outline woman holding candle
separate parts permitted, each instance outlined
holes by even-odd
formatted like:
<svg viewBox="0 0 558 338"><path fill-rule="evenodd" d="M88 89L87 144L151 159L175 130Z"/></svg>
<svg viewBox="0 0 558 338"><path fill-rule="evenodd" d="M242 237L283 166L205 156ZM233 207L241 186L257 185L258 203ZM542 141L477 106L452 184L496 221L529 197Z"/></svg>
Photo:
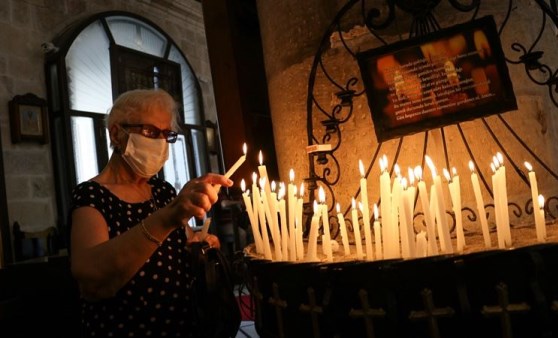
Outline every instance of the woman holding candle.
<svg viewBox="0 0 558 338"><path fill-rule="evenodd" d="M199 240L188 225L190 217L203 218L218 198L214 185L232 186L232 181L221 175L208 174L190 181L177 193L171 184L156 177L168 157L168 144L177 140L176 104L170 95L162 90L134 90L123 94L116 100L107 118L108 135L114 150L107 165L97 176L76 186L73 192L70 227L71 231L70 253L72 273L81 290L83 336L110 337L147 336L149 332L156 336L199 336L193 326L190 300L190 288L193 278L187 263L190 259L188 251L184 249L185 243ZM205 240L211 245L219 247L218 238L209 234Z"/></svg>

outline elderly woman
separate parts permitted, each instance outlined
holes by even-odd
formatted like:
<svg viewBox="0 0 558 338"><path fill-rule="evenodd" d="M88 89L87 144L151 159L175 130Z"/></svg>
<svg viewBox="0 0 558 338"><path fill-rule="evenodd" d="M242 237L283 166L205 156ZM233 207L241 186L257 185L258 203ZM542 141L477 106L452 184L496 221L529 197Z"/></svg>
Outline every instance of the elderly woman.
<svg viewBox="0 0 558 338"><path fill-rule="evenodd" d="M100 174L74 188L71 212L71 270L79 285L82 297L82 320L84 337L135 337L196 336L189 322L189 297L192 277L189 271L186 242L198 240L187 222L193 217L202 218L217 200L218 196L214 185L231 186L233 182L221 175L208 174L188 182L177 194L171 184L154 176L160 171L168 157L169 145L177 140L177 121L176 105L172 97L164 90L134 90L122 94L115 102L108 116L107 123L113 153L107 165ZM219 240L210 234L205 240L212 246L219 246Z"/></svg>

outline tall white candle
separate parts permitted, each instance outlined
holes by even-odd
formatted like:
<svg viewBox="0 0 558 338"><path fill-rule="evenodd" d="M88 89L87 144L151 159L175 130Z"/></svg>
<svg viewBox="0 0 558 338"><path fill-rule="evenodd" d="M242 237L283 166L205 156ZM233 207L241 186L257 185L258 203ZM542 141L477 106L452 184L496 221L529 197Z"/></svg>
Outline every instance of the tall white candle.
<svg viewBox="0 0 558 338"><path fill-rule="evenodd" d="M412 169L408 167L408 178L407 195L406 199L407 199L406 206L407 210L406 214L407 218L407 223L409 234L410 241L409 242L411 254L414 258L416 254L416 245L414 223L414 206L417 188L414 183L415 179L414 173Z"/></svg>
<svg viewBox="0 0 558 338"><path fill-rule="evenodd" d="M501 249L505 248L504 233L502 229L502 213L501 200L499 196L500 192L498 185L498 179L496 171L496 167L494 163L491 163L491 168L493 172L492 178L493 194L496 224L497 234L498 247Z"/></svg>
<svg viewBox="0 0 558 338"><path fill-rule="evenodd" d="M363 216L363 226L365 237L365 246L366 260L370 261L374 259L373 252L371 233L371 228L369 219L364 214L364 207L362 203L363 202L359 202L359 207Z"/></svg>
<svg viewBox="0 0 558 338"><path fill-rule="evenodd" d="M416 243L417 241L416 248L416 256L417 258L426 257L428 248L427 250L428 245L426 237L427 234L423 231L422 231L416 235Z"/></svg>
<svg viewBox="0 0 558 338"><path fill-rule="evenodd" d="M261 199L261 194L257 188L252 194L257 194L258 211L260 227L262 235L262 241L264 252L264 257L269 260L272 260L272 256L269 239L268 228L265 220L266 214L265 209L263 205L263 201Z"/></svg>
<svg viewBox="0 0 558 338"><path fill-rule="evenodd" d="M543 195L539 195L538 198L538 203L539 209L538 209L540 217L540 218L542 221L542 226L543 232L542 236L543 238L542 242L545 242L546 240L546 235L545 220L544 203L544 199Z"/></svg>
<svg viewBox="0 0 558 338"><path fill-rule="evenodd" d="M260 226L259 221L259 209L258 209L261 204L261 198L259 193L258 180L257 174L254 171L252 174L252 204L254 216L254 219L256 223L256 227L258 230ZM261 237L261 231L259 231L260 235ZM263 237L262 239L262 245L263 243ZM258 253L262 253L264 252L260 252Z"/></svg>
<svg viewBox="0 0 558 338"><path fill-rule="evenodd" d="M260 232L258 228L258 221L256 220L257 216L255 215L252 207L252 203L246 191L246 184L244 179L242 179L241 182L242 197L244 202L250 223L254 239L255 246L258 253L263 253L263 246L261 237Z"/></svg>
<svg viewBox="0 0 558 338"><path fill-rule="evenodd" d="M280 184L278 196L278 205L280 220L280 229L282 252L282 256L283 260L289 260L289 236L290 236L288 228L288 221L286 209L286 202L284 197L285 195L285 188L284 184Z"/></svg>
<svg viewBox="0 0 558 338"><path fill-rule="evenodd" d="M440 232L440 236L441 248L444 253L449 254L453 253L453 246L451 242L450 232L449 228L447 224L446 214L446 207L445 200L442 187L441 177L437 173L436 169L433 162L427 154L425 157L427 165L429 166L432 174L433 183L435 188L437 205L436 206L436 218L439 225L438 228Z"/></svg>
<svg viewBox="0 0 558 338"><path fill-rule="evenodd" d="M407 202L407 182L406 178L401 178L401 192L399 200L399 213L398 211L399 219L399 226L401 242L401 253L403 258L407 259L412 258L410 247L410 235L409 231L407 213L408 211L406 206Z"/></svg>
<svg viewBox="0 0 558 338"><path fill-rule="evenodd" d="M381 175L380 176L380 189L381 203L380 207L381 211L381 222L383 245L383 258L388 259L399 257L393 244L394 239L391 235L392 232L391 227L391 202L392 198L391 193L391 180L387 169L388 165L386 154L379 159Z"/></svg>
<svg viewBox="0 0 558 338"><path fill-rule="evenodd" d="M268 199L268 194L264 191L265 187L265 183L266 179L262 177L260 180L261 194L262 202L264 206L265 215L268 223L272 238L274 247L275 259L281 262L282 258L281 245L281 241L277 225L275 222L277 218L276 216L277 214L275 210L275 201ZM273 212L271 209L273 205Z"/></svg>
<svg viewBox="0 0 558 338"><path fill-rule="evenodd" d="M502 204L504 233L505 237L504 238L507 246L512 246L512 241L510 225L509 216L508 200L507 189L507 181L506 168L503 160L503 156L499 151L496 155L499 164L498 168L500 177L500 184Z"/></svg>
<svg viewBox="0 0 558 338"><path fill-rule="evenodd" d="M319 222L322 215L321 210L316 200L314 200L313 207L313 215L311 221L309 236L308 240L308 244L307 261L313 262L318 260L317 255L317 243Z"/></svg>
<svg viewBox="0 0 558 338"><path fill-rule="evenodd" d="M540 209L542 209L539 203L539 199L538 186L536 175L530 163L526 161L524 164L528 171L529 180L531 189L531 193L533 206L533 211L535 222L536 233L538 242L544 242L546 239L546 232L544 218L541 217Z"/></svg>
<svg viewBox="0 0 558 338"><path fill-rule="evenodd" d="M356 202L355 198L352 198L352 207L351 211L352 219L354 234L356 249L357 260L358 259L362 259L364 255L362 247L362 241L360 231L360 227L358 217L358 212L356 208Z"/></svg>
<svg viewBox="0 0 558 338"><path fill-rule="evenodd" d="M297 202L295 194L296 194L296 187L293 182L294 182L294 170L291 168L289 172L289 183L287 189L287 198L288 220L289 229L288 246L288 250L289 258L292 262L296 260L296 237L295 228L296 210L296 206Z"/></svg>
<svg viewBox="0 0 558 338"><path fill-rule="evenodd" d="M333 258L330 229L328 209L325 197L325 192L323 188L324 187L320 187L319 192L320 201L321 203L322 215L323 233L322 248L328 262L332 262Z"/></svg>
<svg viewBox="0 0 558 338"><path fill-rule="evenodd" d="M304 189L304 185L301 183L299 191L299 197L297 198L296 215L296 223L295 227L296 241L296 252L297 260L303 260L304 258L303 231L304 233L303 227L303 223L302 218L304 206L303 207Z"/></svg>
<svg viewBox="0 0 558 338"><path fill-rule="evenodd" d="M229 169L224 175L226 178L230 178L243 163L245 162L247 150L247 146L245 142L243 145L243 154ZM214 187L217 192L220 190L221 186L220 184L216 184Z"/></svg>
<svg viewBox="0 0 558 338"><path fill-rule="evenodd" d="M383 258L382 235L380 222L379 221L379 211L377 205L378 204L374 204L374 225L373 223L375 242L375 249L376 259L379 260L383 259Z"/></svg>
<svg viewBox="0 0 558 338"><path fill-rule="evenodd" d="M430 204L428 195L428 191L425 183L422 178L422 168L418 166L414 168L414 173L418 180L418 189L425 220L427 231L428 242L428 246L427 250L429 255L437 255L439 251L437 246L436 233L434 214L430 210Z"/></svg>
<svg viewBox="0 0 558 338"><path fill-rule="evenodd" d="M391 225L390 238L393 246L393 250L395 254L395 258L401 258L401 250L400 229L399 220L401 193L401 179L400 168L398 164L394 164L394 176L391 191L392 202L391 203L391 220L390 227Z"/></svg>
<svg viewBox="0 0 558 338"><path fill-rule="evenodd" d="M475 171L474 163L470 159L469 163L469 167L471 171L471 180L475 197L476 202L477 210L481 224L484 242L486 248L490 248L492 246L491 242L490 235L486 213L484 207L484 200L481 191L478 176Z"/></svg>
<svg viewBox="0 0 558 338"><path fill-rule="evenodd" d="M457 175L451 176L448 170L444 167L443 172L445 177L448 182L449 192L450 190L450 196L452 203L452 208L454 212L456 220L456 227L457 249L458 253L462 253L464 249L465 243L463 228L461 206L461 198L460 193L459 178Z"/></svg>
<svg viewBox="0 0 558 338"><path fill-rule="evenodd" d="M350 251L349 240L347 232L345 220L343 215L341 212L340 205L338 202L336 205L337 216L340 229L340 233L341 235L344 252L345 257L346 256L350 255Z"/></svg>

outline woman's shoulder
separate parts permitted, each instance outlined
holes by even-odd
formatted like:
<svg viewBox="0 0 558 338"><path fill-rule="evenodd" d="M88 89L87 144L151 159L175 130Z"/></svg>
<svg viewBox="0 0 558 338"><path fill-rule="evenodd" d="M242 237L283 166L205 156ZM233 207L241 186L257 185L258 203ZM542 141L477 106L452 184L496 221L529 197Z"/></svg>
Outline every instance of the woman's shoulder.
<svg viewBox="0 0 558 338"><path fill-rule="evenodd" d="M106 200L112 196L111 192L107 189L97 182L91 180L89 181L85 181L75 186L72 193L72 198L74 206L88 205L95 204L100 202Z"/></svg>

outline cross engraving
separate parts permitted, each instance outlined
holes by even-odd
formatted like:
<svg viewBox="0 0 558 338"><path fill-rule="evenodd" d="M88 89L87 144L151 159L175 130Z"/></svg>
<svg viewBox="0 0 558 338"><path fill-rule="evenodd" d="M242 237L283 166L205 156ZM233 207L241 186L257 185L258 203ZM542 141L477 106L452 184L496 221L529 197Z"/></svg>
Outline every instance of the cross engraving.
<svg viewBox="0 0 558 338"><path fill-rule="evenodd" d="M381 308L377 309L373 309L369 307L367 291L362 288L359 292L359 297L362 305L362 309L351 309L348 316L356 318L360 317L364 319L365 323L367 338L374 338L373 317L385 317L385 311Z"/></svg>
<svg viewBox="0 0 558 338"><path fill-rule="evenodd" d="M506 284L501 283L496 286L496 288L498 295L498 300L499 306L483 306L481 313L486 317L500 316L500 318L503 335L503 338L513 338L510 314L514 312L519 313L523 313L527 312L531 309L528 304L524 302L517 304L510 304L509 301L508 289Z"/></svg>
<svg viewBox="0 0 558 338"><path fill-rule="evenodd" d="M452 317L456 312L450 307L436 308L433 301L432 292L430 289L422 289L421 294L425 310L423 311L411 311L409 315L409 319L414 320L426 320L428 323L430 335L431 338L440 338L440 334L438 324L438 317Z"/></svg>
<svg viewBox="0 0 558 338"><path fill-rule="evenodd" d="M262 320L262 304L263 296L259 290L258 285L258 281L257 277L253 277L253 287L250 293L254 299L256 312L255 315L255 325L256 323L258 327L259 326L263 325Z"/></svg>
<svg viewBox="0 0 558 338"><path fill-rule="evenodd" d="M273 292L273 297L270 297L268 301L271 305L275 306L276 310L276 314L278 329L278 336L281 338L285 338L284 334L283 319L282 309L286 308L287 304L285 300L281 299L279 293L279 288L276 282L272 284Z"/></svg>
<svg viewBox="0 0 558 338"><path fill-rule="evenodd" d="M300 311L309 313L311 317L313 332L313 336L316 338L320 338L319 325L319 315L323 313L323 307L316 305L315 290L310 286L307 290L309 300L309 304L301 304L299 308Z"/></svg>

